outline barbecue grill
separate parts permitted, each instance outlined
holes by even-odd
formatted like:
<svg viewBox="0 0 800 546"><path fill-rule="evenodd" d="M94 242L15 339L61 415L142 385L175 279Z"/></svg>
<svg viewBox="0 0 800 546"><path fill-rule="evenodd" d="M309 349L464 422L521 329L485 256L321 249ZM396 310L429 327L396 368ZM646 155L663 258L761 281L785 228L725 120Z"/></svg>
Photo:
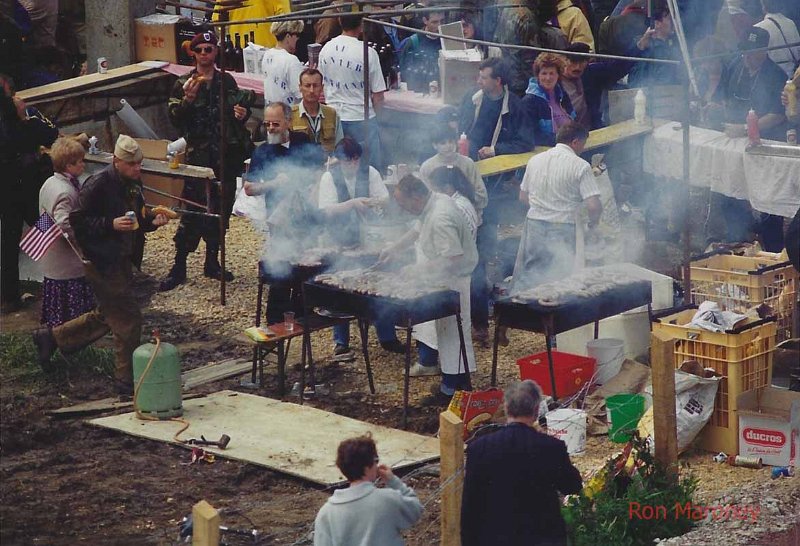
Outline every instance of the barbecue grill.
<svg viewBox="0 0 800 546"><path fill-rule="evenodd" d="M543 305L536 301L521 301L512 296L502 298L495 302L494 308L495 318L495 330L491 378L491 385L496 386L496 377L500 326L545 334L553 398L558 400L552 354L552 336L594 322L594 339L598 337L600 320L646 305L648 309L648 316L652 315L651 303L652 293L650 281L636 281L623 284L615 285L594 296L570 298L556 305Z"/></svg>
<svg viewBox="0 0 800 546"><path fill-rule="evenodd" d="M308 281L303 284L303 295L306 317L310 315L311 309L318 306L339 313L351 315L357 318L365 364L371 393L375 393L374 383L367 343L369 323L379 318L389 320L406 328L406 344L404 390L403 427L407 426L407 419L411 358L411 330L414 325L454 315L457 321L461 347L461 357L469 379L465 343L460 312L460 297L457 291L443 289L430 292L415 298L402 299L373 294L364 294L314 281ZM313 371L313 360L309 354L309 359ZM306 349L310 352L310 340Z"/></svg>

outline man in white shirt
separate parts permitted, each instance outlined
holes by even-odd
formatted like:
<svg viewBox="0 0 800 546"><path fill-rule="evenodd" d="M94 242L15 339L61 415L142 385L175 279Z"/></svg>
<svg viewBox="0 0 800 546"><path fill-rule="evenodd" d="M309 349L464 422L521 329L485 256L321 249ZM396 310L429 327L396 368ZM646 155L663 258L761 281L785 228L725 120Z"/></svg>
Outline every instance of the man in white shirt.
<svg viewBox="0 0 800 546"><path fill-rule="evenodd" d="M304 27L303 21L279 21L271 24L271 31L278 41L274 48L266 50L262 62L262 70L265 75L264 86L264 96L265 104L276 102L292 105L300 101L302 97L298 85L300 74L304 68L295 54L296 45Z"/></svg>
<svg viewBox="0 0 800 546"><path fill-rule="evenodd" d="M339 18L343 33L327 43L321 49L318 68L323 73L327 103L335 109L341 118L344 135L351 137L366 147L369 164L382 172L385 166L379 137L376 111L380 111L386 86L378 54L372 48L368 48L369 73L368 77L370 96L369 113L366 120L364 113L364 90L363 43L359 38L362 32L362 18L357 15L344 15Z"/></svg>
<svg viewBox="0 0 800 546"><path fill-rule="evenodd" d="M417 282L437 286L445 286L460 293L460 308L468 369L462 357L456 318L452 316L435 320L438 354L442 375L442 382L432 397L423 400L423 405L446 405L456 389L472 390L467 370L476 371L474 351L472 344L470 310L470 278L478 260L477 247L466 219L450 197L439 193L431 192L423 182L412 175L406 175L399 183L394 192L394 197L400 207L419 218L417 226L383 252L380 261L387 260L414 244L416 248L416 264L410 274ZM420 363L412 365L412 376L436 374L436 365L430 366L420 353Z"/></svg>
<svg viewBox="0 0 800 546"><path fill-rule="evenodd" d="M773 47L800 42L800 34L794 21L782 13L782 0L761 0L762 7L765 15L762 21L753 25L769 32L769 46ZM786 73L787 77L791 77L800 59L800 45L790 48L776 49L768 52L769 58L774 62Z"/></svg>
<svg viewBox="0 0 800 546"><path fill-rule="evenodd" d="M460 170L473 187L475 199L474 205L481 222L477 235L478 239L479 262L473 273L471 284L471 299L473 331L473 337L484 346L488 345L488 337L489 315L488 308L490 289L487 277L486 265L489 255L487 241L491 238L490 231L493 226L482 224L483 211L489 202L486 186L474 161L468 157L456 152L458 133L448 125L441 125L433 130L432 144L437 153L420 166L420 175L424 182L431 188L431 174L440 167L453 166Z"/></svg>
<svg viewBox="0 0 800 546"><path fill-rule="evenodd" d="M360 244L361 236L362 214L374 206L387 203L390 194L376 169L361 162L362 148L353 138L345 137L337 144L333 155L337 161L321 178L319 190L319 208L325 215L329 237L339 247L352 247ZM334 326L334 352L333 361L345 362L353 360L355 356L350 347L349 324ZM384 350L401 354L405 352L405 346L397 340L393 323L377 320L375 326L379 342Z"/></svg>
<svg viewBox="0 0 800 546"><path fill-rule="evenodd" d="M572 272L575 256L576 228L575 224L577 209L583 204L587 209L590 228L596 226L602 213L601 194L590 165L580 157L588 138L588 131L576 122L570 121L557 131L555 147L530 159L521 184L519 199L529 207L513 275L513 291L531 287L546 281L566 277Z"/></svg>

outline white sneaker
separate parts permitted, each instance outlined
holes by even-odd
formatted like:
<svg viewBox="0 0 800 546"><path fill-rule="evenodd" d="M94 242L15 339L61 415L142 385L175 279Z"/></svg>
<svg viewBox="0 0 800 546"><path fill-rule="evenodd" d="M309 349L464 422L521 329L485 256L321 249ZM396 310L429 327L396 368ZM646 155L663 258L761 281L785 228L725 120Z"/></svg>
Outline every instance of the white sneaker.
<svg viewBox="0 0 800 546"><path fill-rule="evenodd" d="M433 376L439 375L439 366L423 366L419 363L415 363L411 365L409 372L410 377L414 377Z"/></svg>

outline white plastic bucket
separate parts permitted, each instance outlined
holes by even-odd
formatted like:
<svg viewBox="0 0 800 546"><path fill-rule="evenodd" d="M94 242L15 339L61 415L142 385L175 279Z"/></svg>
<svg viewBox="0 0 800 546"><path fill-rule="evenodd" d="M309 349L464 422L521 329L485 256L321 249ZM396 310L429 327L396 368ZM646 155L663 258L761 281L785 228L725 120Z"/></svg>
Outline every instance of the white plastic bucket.
<svg viewBox="0 0 800 546"><path fill-rule="evenodd" d="M625 344L622 339L610 338L591 340L586 343L586 347L587 355L596 359L597 364L596 368L595 383L599 384L603 384L619 373L625 356L624 348Z"/></svg>
<svg viewBox="0 0 800 546"><path fill-rule="evenodd" d="M586 411L567 408L552 410L546 414L546 418L548 434L564 441L570 455L582 454L585 450L587 422Z"/></svg>

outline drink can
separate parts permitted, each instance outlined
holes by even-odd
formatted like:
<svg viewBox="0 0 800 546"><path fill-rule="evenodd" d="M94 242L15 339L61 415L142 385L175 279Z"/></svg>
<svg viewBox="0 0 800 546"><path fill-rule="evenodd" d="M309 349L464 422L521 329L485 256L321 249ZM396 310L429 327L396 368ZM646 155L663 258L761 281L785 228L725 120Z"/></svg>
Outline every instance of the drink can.
<svg viewBox="0 0 800 546"><path fill-rule="evenodd" d="M438 96L439 92L439 82L435 80L429 83L429 94L434 97Z"/></svg>
<svg viewBox="0 0 800 546"><path fill-rule="evenodd" d="M773 467L771 473L772 479L776 479L780 477L790 477L794 475L794 468L790 466L786 466L782 467Z"/></svg>
<svg viewBox="0 0 800 546"><path fill-rule="evenodd" d="M786 140L787 144L795 146L798 144L797 134L797 130L795 129L789 129L786 133Z"/></svg>
<svg viewBox="0 0 800 546"><path fill-rule="evenodd" d="M99 57L97 60L97 72L101 74L103 74L107 73L108 67L108 61L106 57Z"/></svg>
<svg viewBox="0 0 800 546"><path fill-rule="evenodd" d="M724 452L719 453L713 457L714 462L718 463L722 463L727 461L728 457Z"/></svg>
<svg viewBox="0 0 800 546"><path fill-rule="evenodd" d="M728 463L732 466L738 466L742 467L758 469L762 468L762 459L759 457L751 457L738 455L736 456L732 456L728 458Z"/></svg>

